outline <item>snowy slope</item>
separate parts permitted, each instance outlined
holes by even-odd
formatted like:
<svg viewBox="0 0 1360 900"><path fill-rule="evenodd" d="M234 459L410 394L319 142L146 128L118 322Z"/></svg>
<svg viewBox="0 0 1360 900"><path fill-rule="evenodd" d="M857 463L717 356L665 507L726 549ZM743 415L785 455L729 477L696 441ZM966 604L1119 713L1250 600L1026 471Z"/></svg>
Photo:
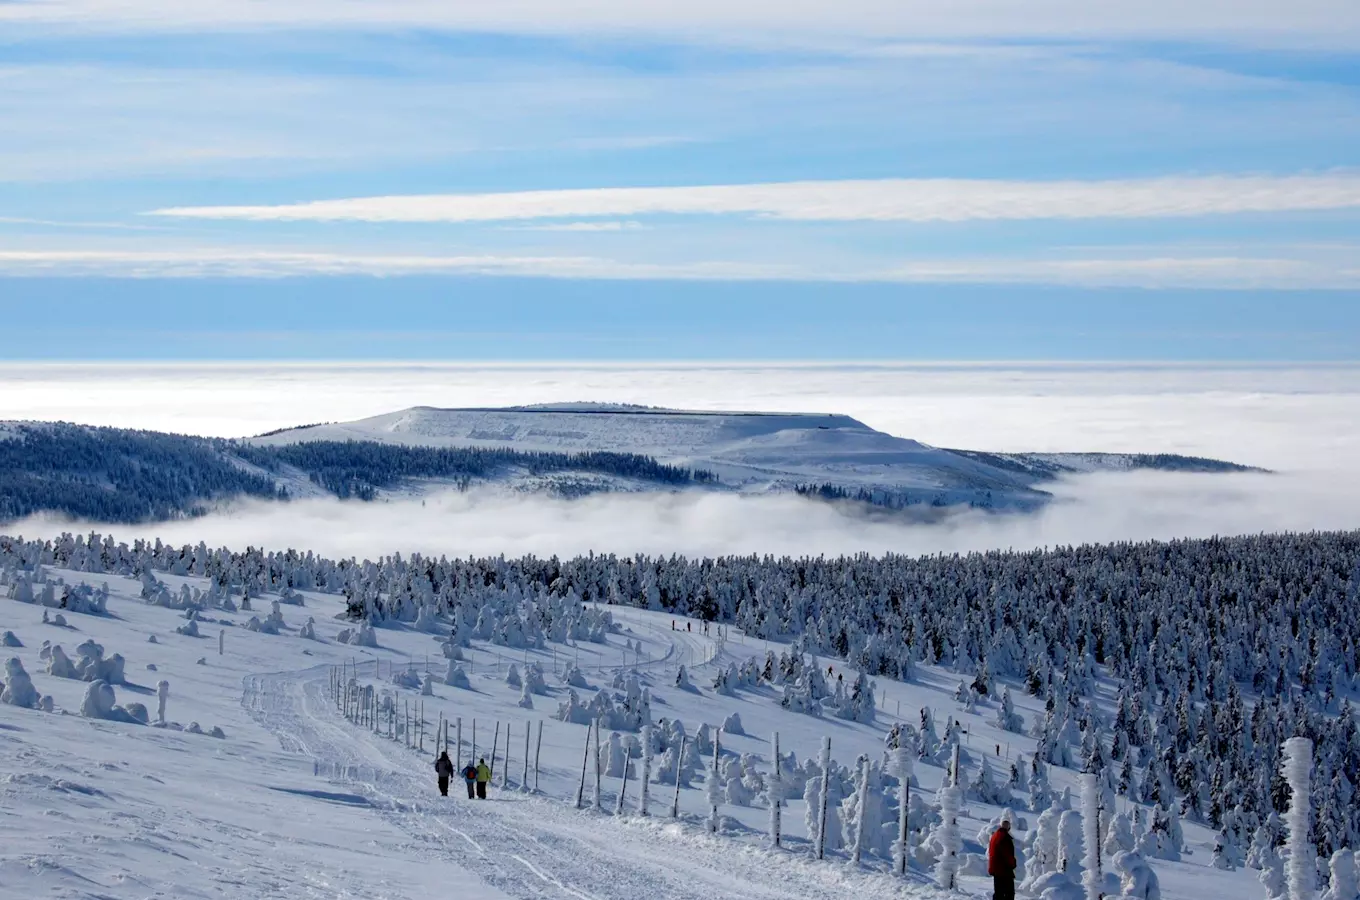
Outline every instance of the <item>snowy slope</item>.
<svg viewBox="0 0 1360 900"><path fill-rule="evenodd" d="M44 579L110 587L107 616L64 612L66 625L43 624L43 607L0 596L0 630L12 630L25 646L0 650L21 660L41 693L55 698L54 713L0 705L0 886L12 897L348 897L419 898L448 894L473 898L798 898L936 896L925 872L913 871L905 884L886 873L886 861L873 857L856 867L839 851L822 863L809 859L804 801L793 797L784 812L785 850L766 849L764 805L724 806L724 835L707 836L700 823L706 807L701 780L681 792L681 818L668 818L674 788L652 784L650 817L613 816L620 779L605 778L602 811L574 809L587 729L550 717L567 691L561 679L568 663L579 666L593 687L607 686L619 671L636 670L653 692L653 716L682 719L690 732L739 712L747 736L725 735L723 745L769 771L769 733L780 731L782 748L806 760L829 735L835 760L848 765L861 754L880 757L885 729L927 707L966 723L969 766L989 756L1000 769L1034 741L993 727L995 703L965 713L951 698L959 676L923 665L914 684L879 682L879 722L862 724L790 713L767 687L722 696L708 688L717 670L780 646L730 632L726 641L704 635L700 623L630 608L610 608L618 627L603 643L550 644L540 651L514 651L476 641L467 661L471 690L436 684L431 697L393 683L392 671L444 672L433 635L404 627L378 628L376 649L336 644L342 599L304 591L305 606L281 605L285 626L277 636L244 629L251 615L263 617L275 597L256 598L254 611L201 613L198 638L182 634L184 614L142 601L135 580L47 568ZM91 719L78 715L86 683L43 673L42 643L61 644L69 653L89 638L126 657L126 685L117 686L119 703L144 702L155 720L157 680L169 681L168 728ZM463 721L463 758L491 755L493 722L509 724L511 759L485 804L436 796L430 738L440 718ZM343 666L406 709L422 707L427 733L424 752L343 718L329 693L335 666ZM1254 872L1209 869L1208 833L1186 824L1190 853L1182 863L1155 863L1167 900L1257 896ZM547 672L548 690L526 711L506 680L509 664L538 661ZM525 733L542 723L543 740L537 792L525 792ZM970 802L962 820L966 852L979 852L974 836L999 810ZM170 592L209 586L205 578L161 575ZM944 770L922 765L918 789L933 797ZM1043 710L1017 689L1017 708L1029 722ZM223 739L179 730L192 722L225 730ZM699 689L691 692L673 686L683 663ZM969 876L963 886L970 897L990 892L983 879ZM1071 773L1050 769L1057 791L1071 785ZM316 639L299 634L309 617L315 620ZM627 807L634 811L639 782L633 777ZM835 671L852 680L855 673L836 662ZM503 759L504 730L494 740Z"/></svg>
<svg viewBox="0 0 1360 900"><path fill-rule="evenodd" d="M707 412L574 405L494 409L442 409L419 407L352 422L321 425L284 431L255 439L255 443L274 444L326 440L353 440L425 446L506 447L527 451L606 451L644 454L666 463L717 471L724 484L754 491L813 482L850 486L883 487L943 495L951 502L966 502L992 491L997 501L1023 505L1041 502L1044 495L1031 489L1032 477L872 429L857 420L843 415Z"/></svg>

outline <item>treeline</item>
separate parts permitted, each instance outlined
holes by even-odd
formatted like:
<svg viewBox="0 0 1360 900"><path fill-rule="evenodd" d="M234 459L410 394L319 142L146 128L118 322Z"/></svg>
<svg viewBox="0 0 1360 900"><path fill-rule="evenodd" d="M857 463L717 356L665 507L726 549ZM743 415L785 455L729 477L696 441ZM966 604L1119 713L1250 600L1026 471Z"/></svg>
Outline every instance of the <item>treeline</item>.
<svg viewBox="0 0 1360 900"><path fill-rule="evenodd" d="M912 492L874 487L851 488L833 483L808 483L796 485L793 490L800 496L831 502L841 501L859 503L883 509L896 511L923 507L942 508L959 505L959 501L937 491L932 493L924 491ZM975 491L966 501L968 505L975 508L988 509L993 508L992 491Z"/></svg>
<svg viewBox="0 0 1360 900"><path fill-rule="evenodd" d="M337 497L372 501L380 490L395 487L408 479L443 478L468 481L518 470L534 475L568 472L599 474L675 486L717 482L716 474L663 464L651 457L635 454L599 452L578 453L528 452L507 449L406 447L367 442L317 442L271 446L154 432L57 423L9 425L0 433L0 521L11 521L44 511L105 522L130 523L204 515L214 502L243 496L284 500L290 497L283 479L298 472Z"/></svg>
<svg viewBox="0 0 1360 900"><path fill-rule="evenodd" d="M713 473L663 464L651 457L637 454L602 452L567 453L555 452L527 452L504 448L418 447L355 441L318 441L295 444L263 446L234 442L228 445L231 453L252 464L276 473L283 464L302 470L315 483L342 498L373 499L378 490L395 487L409 479L433 478L452 479L488 478L511 469L521 469L532 475L566 472L585 472L616 476L675 486L716 481Z"/></svg>
<svg viewBox="0 0 1360 900"><path fill-rule="evenodd" d="M119 522L173 519L203 514L210 500L219 496L286 497L273 480L232 462L204 439L149 431L86 427L59 423L50 425L10 425L0 437L0 520L12 520L41 512L58 512L74 517Z"/></svg>

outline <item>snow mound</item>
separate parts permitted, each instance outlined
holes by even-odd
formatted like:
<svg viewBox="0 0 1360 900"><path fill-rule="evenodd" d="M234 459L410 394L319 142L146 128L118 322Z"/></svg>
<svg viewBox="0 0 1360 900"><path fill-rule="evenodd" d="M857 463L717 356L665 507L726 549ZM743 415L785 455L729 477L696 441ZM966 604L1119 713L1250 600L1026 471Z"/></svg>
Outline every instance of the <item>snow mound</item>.
<svg viewBox="0 0 1360 900"><path fill-rule="evenodd" d="M17 657L11 657L6 661L4 688L0 695L0 703L23 708L33 708L39 705L39 696L30 677Z"/></svg>

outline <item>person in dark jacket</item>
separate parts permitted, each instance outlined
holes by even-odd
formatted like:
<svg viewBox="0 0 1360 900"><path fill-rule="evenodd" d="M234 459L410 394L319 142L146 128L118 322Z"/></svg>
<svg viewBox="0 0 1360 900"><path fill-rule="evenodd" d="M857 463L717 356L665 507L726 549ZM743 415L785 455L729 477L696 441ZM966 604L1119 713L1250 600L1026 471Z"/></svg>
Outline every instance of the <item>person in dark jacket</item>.
<svg viewBox="0 0 1360 900"><path fill-rule="evenodd" d="M999 827L993 834L990 841L988 855L988 872L993 877L994 889L993 900L1015 900L1015 872L1017 864L1013 839L1010 834L1011 822L1003 819Z"/></svg>
<svg viewBox="0 0 1360 900"><path fill-rule="evenodd" d="M450 779L454 772L453 764L445 750L440 755L435 762L435 769L438 780L438 786L442 796L447 796Z"/></svg>
<svg viewBox="0 0 1360 900"><path fill-rule="evenodd" d="M470 763L461 772L465 780L468 797L468 799L475 799L475 790L477 775L477 768Z"/></svg>

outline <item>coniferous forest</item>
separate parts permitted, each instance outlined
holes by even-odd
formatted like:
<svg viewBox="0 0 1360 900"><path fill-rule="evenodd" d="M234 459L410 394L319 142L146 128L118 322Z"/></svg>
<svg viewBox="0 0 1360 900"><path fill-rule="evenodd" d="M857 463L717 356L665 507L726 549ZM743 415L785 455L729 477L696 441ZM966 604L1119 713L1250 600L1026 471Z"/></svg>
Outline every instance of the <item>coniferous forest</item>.
<svg viewBox="0 0 1360 900"><path fill-rule="evenodd" d="M715 482L713 473L662 464L651 457L628 453L595 452L577 453L527 452L496 448L445 448L396 446L370 442L316 442L282 445L264 445L145 431L60 424L10 425L0 432L0 521L10 521L44 511L117 524L200 516L215 502L240 497L288 500L287 476L303 477L331 495L373 501L380 490L393 488L410 479L448 479L465 482L514 470L530 474L575 473L611 476L667 486Z"/></svg>

